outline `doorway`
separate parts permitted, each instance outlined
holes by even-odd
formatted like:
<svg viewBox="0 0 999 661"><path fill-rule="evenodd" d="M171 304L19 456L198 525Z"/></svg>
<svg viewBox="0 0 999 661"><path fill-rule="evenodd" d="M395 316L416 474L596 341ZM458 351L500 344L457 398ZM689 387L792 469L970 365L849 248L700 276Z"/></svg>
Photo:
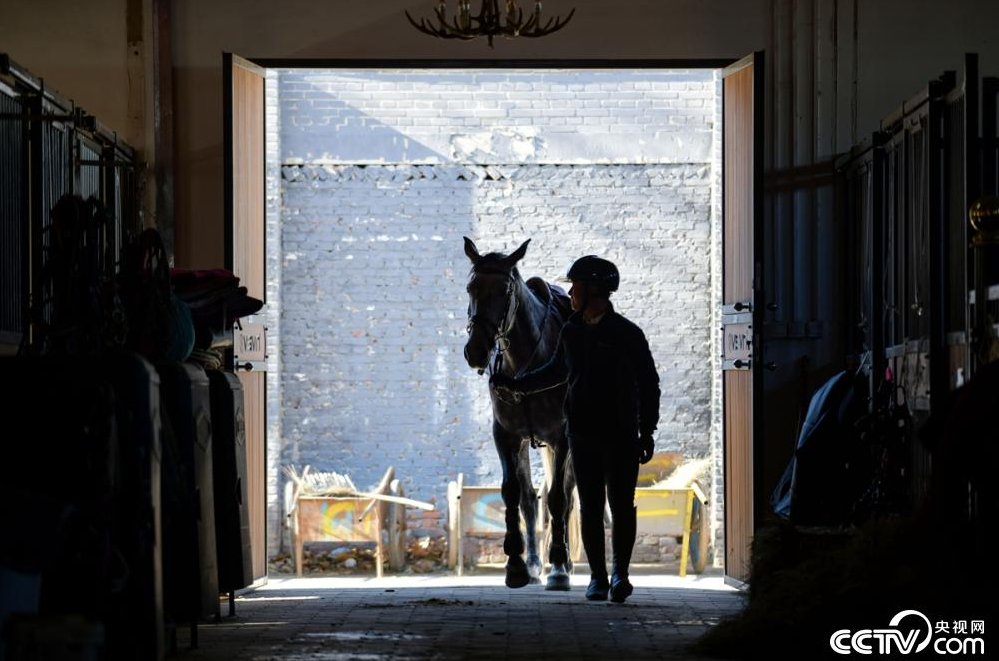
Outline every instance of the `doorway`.
<svg viewBox="0 0 999 661"><path fill-rule="evenodd" d="M271 556L282 546L281 465L310 465L351 473L361 485L376 480L389 456L405 462L408 493L443 503L447 481L460 471L481 484L497 480L498 465L488 431L489 414L485 386L461 361L465 270L459 237L468 234L488 250L509 250L526 238L534 239L523 271L554 281L577 254L599 252L619 262L624 282L618 308L647 331L663 382L663 402L657 449L684 459L707 459L716 557L721 565L725 497L722 416L722 274L721 69L705 68L572 69L516 66L484 68L308 67L283 68L267 63L265 105L268 326L267 543ZM435 515L410 522L417 535L441 529L441 506ZM394 411L420 411L416 421L404 424Z"/></svg>

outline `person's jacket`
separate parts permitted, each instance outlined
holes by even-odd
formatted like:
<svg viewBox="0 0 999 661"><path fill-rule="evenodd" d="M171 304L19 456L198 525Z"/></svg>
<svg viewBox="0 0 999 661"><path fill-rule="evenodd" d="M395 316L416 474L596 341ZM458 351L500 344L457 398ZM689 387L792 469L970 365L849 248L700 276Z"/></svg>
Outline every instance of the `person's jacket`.
<svg viewBox="0 0 999 661"><path fill-rule="evenodd" d="M579 312L573 314L563 326L556 351L546 363L516 379L513 385L515 390L526 393L537 392L568 382L564 408L569 434L575 436L618 435L635 438L652 434L658 425L660 396L659 377L645 336L639 327L619 314L610 306L597 324L587 324Z"/></svg>

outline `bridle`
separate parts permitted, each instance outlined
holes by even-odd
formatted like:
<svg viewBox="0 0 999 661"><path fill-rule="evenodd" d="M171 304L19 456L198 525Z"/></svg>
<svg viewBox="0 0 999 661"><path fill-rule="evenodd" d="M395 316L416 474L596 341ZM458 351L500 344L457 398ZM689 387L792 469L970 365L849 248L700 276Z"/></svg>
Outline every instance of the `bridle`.
<svg viewBox="0 0 999 661"><path fill-rule="evenodd" d="M490 373L495 373L502 358L502 354L509 348L510 343L509 336L515 322L517 311L519 306L515 290L515 280L509 272L497 269L474 269L472 273L477 274L485 273L501 275L505 277L507 281L505 296L507 300L505 309L501 322L498 326L490 320L485 318L478 314L469 315L466 330L470 335L476 325L482 328L487 332L491 332L496 351L492 368ZM485 370L479 370L480 375Z"/></svg>
<svg viewBox="0 0 999 661"><path fill-rule="evenodd" d="M490 366L490 374L497 374L504 353L509 349L510 344L509 335L513 328L519 306L515 290L516 281L509 272L496 269L474 269L473 274L486 273L501 275L507 279L507 288L505 294L507 301L501 324L498 326L491 321L478 315L469 315L466 330L470 334L475 326L483 327L488 333L491 328L495 349L493 360ZM543 340L548 318L552 312L552 302L550 297L546 304L545 314L538 332L538 339L526 364L525 368L531 365ZM486 370L478 370L480 375Z"/></svg>

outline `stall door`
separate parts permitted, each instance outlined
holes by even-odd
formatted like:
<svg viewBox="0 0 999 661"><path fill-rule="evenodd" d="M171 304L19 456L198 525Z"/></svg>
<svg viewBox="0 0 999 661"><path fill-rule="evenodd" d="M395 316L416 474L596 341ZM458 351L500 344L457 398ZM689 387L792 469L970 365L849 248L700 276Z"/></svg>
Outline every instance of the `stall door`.
<svg viewBox="0 0 999 661"><path fill-rule="evenodd" d="M265 70L231 53L223 53L225 148L225 229L226 266L240 278L240 284L247 287L249 295L266 302L265 255L265 175L264 92ZM242 320L234 335L233 365L243 386L247 461L247 490L253 577L258 581L267 575L266 495L266 384L265 339L263 324L255 321L264 318L266 307L253 317Z"/></svg>
<svg viewBox="0 0 999 661"><path fill-rule="evenodd" d="M757 467L763 466L758 450L761 441L762 351L762 184L763 70L762 53L756 53L730 66L723 73L723 294L722 300L725 491L725 576L730 583L738 585L747 582L752 538L758 510L754 495L759 481Z"/></svg>

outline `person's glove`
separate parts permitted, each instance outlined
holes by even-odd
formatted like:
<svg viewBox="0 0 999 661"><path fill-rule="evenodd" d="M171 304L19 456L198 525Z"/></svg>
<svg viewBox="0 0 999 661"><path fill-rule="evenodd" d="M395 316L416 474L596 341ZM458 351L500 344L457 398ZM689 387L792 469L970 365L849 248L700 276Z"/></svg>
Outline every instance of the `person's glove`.
<svg viewBox="0 0 999 661"><path fill-rule="evenodd" d="M650 461L654 453L654 440L652 434L643 434L640 439L639 444L639 464L645 464Z"/></svg>

